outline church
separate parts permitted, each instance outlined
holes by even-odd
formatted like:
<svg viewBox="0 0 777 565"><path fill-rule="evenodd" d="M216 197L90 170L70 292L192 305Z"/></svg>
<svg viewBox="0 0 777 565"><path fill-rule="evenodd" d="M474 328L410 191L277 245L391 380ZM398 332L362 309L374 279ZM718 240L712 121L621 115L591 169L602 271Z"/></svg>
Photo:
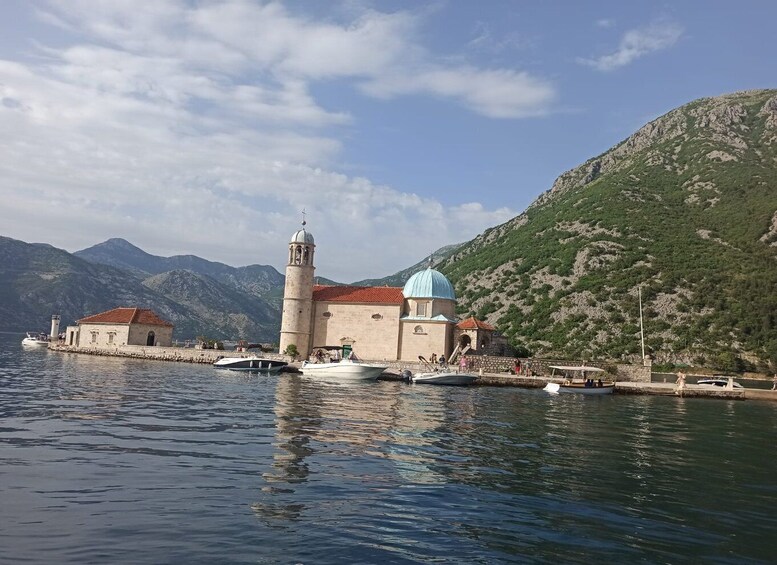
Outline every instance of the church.
<svg viewBox="0 0 777 565"><path fill-rule="evenodd" d="M456 295L452 284L444 275L430 267L411 276L403 288L318 285L314 283L314 265L315 245L313 235L305 229L305 221L301 228L290 239L284 293L280 340L280 351L284 353L289 345L295 345L301 357L305 359L318 349L341 348L343 356L352 351L361 359L415 362L420 355L428 359L433 354L450 358L451 354L468 349L483 349L488 346L495 328L473 318L459 322L455 319Z"/></svg>

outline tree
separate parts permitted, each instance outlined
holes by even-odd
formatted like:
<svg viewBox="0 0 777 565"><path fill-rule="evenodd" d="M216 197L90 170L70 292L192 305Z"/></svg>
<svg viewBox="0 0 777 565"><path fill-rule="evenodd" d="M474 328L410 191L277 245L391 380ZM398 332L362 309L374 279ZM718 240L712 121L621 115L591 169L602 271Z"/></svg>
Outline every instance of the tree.
<svg viewBox="0 0 777 565"><path fill-rule="evenodd" d="M299 356L299 352L297 346L294 344L289 344L284 352L284 354L285 354L289 356L294 360Z"/></svg>

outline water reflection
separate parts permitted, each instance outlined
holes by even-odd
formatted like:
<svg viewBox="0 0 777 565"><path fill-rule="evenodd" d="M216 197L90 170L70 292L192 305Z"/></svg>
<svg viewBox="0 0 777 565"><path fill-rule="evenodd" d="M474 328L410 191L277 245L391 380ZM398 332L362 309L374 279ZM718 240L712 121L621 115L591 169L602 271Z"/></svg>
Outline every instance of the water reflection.
<svg viewBox="0 0 777 565"><path fill-rule="evenodd" d="M773 562L771 535L776 527L777 483L771 457L777 428L777 404L650 397L586 398L507 388L448 388L380 382L346 386L295 377L217 373L209 367L34 352L21 356L18 341L4 346L0 335L0 498L0 544L8 562L213 562L398 563L421 562Z"/></svg>

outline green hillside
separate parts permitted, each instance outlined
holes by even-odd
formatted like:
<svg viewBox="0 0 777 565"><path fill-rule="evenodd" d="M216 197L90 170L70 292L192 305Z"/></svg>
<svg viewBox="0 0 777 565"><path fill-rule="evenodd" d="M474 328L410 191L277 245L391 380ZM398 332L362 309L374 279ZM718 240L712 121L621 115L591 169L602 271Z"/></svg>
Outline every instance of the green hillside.
<svg viewBox="0 0 777 565"><path fill-rule="evenodd" d="M726 370L777 361L777 90L761 90L695 101L658 118L607 152L566 173L522 215L488 231L461 248L441 268L456 284L461 314L472 313L499 326L512 340L539 354L619 359L640 356L638 286L642 286L647 350L660 362L708 363Z"/></svg>

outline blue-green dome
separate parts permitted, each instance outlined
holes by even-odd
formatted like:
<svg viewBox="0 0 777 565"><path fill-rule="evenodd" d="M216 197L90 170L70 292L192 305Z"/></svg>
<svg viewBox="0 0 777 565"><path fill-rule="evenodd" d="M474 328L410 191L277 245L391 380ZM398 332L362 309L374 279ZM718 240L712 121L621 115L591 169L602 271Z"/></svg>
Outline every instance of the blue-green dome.
<svg viewBox="0 0 777 565"><path fill-rule="evenodd" d="M432 298L456 300L455 293L453 286L447 278L441 273L431 268L425 270L417 273L410 277L403 289L403 294L405 298Z"/></svg>

